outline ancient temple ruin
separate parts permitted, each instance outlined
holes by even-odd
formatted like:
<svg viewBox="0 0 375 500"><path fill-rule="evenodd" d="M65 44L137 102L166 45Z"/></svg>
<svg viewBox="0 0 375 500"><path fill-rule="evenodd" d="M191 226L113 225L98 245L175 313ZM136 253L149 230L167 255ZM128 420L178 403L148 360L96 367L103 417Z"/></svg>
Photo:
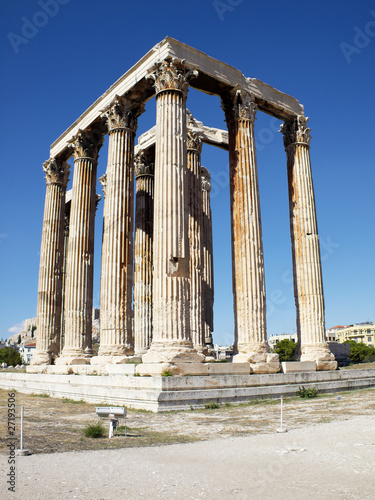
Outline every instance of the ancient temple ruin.
<svg viewBox="0 0 375 500"><path fill-rule="evenodd" d="M324 306L320 253L310 161L310 134L303 108L297 100L254 78L248 78L232 67L167 36L115 83L52 144L49 159L44 164L47 185L41 251L38 302L37 352L33 360L33 368L53 364L61 366L116 364L134 360L142 361L135 370L141 375L159 375L168 369L175 374L209 374L205 357L212 342L213 316L212 228L210 202L210 174L200 162L202 143L213 144L229 151L233 287L235 327L232 373L274 373L280 370L279 356L270 353L266 329L266 298L259 194L254 133L255 114L260 110L281 120L287 161L297 327L302 361L315 361L317 370L332 370L337 366L325 340ZM108 138L108 160L106 173L101 179L104 195L101 289L100 295L101 335L98 356L92 357L91 332L93 293L94 226L96 206L97 159L106 134ZM212 129L197 121L187 110L188 86L221 97L228 131ZM156 126L135 143L138 118L144 110L144 103L156 96ZM67 229L65 223L66 191L70 168L67 161L74 157L73 182ZM64 346L60 343L62 327L64 331Z"/></svg>

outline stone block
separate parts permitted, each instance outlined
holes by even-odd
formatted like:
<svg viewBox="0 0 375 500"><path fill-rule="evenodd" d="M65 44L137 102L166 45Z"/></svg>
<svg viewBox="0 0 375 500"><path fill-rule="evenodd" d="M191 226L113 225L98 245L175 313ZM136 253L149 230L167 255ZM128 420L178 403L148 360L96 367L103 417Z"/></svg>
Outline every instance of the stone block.
<svg viewBox="0 0 375 500"><path fill-rule="evenodd" d="M208 366L210 375L243 374L249 375L251 372L249 363L207 363L206 365Z"/></svg>
<svg viewBox="0 0 375 500"><path fill-rule="evenodd" d="M277 362L269 362L271 363L266 362L250 363L250 366L253 373L258 374L265 374L276 373L280 371L281 367L280 368L280 364L277 360Z"/></svg>
<svg viewBox="0 0 375 500"><path fill-rule="evenodd" d="M124 364L110 364L106 365L106 370L109 375L127 375L131 376L135 374L136 364L131 364L128 363Z"/></svg>
<svg viewBox="0 0 375 500"><path fill-rule="evenodd" d="M136 369L136 373L143 376L162 376L166 372L170 372L174 375L184 376L185 375L208 375L209 373L208 364L198 363L180 363L144 363L137 365Z"/></svg>
<svg viewBox="0 0 375 500"><path fill-rule="evenodd" d="M319 371L325 371L336 370L338 365L338 362L336 361L317 360L316 363L316 369Z"/></svg>
<svg viewBox="0 0 375 500"><path fill-rule="evenodd" d="M317 368L316 366L316 362L314 361L291 361L289 362L281 362L283 374L284 373L309 372L315 372Z"/></svg>

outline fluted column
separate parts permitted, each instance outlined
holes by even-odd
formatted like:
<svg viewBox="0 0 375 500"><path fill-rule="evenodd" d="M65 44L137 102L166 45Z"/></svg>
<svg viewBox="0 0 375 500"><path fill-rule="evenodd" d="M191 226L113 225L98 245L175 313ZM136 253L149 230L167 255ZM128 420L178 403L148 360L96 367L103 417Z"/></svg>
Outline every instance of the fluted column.
<svg viewBox="0 0 375 500"><path fill-rule="evenodd" d="M239 352L234 358L235 362L249 361L254 372L258 373L279 371L280 367L277 356L269 354L266 330L266 306L263 252L258 182L254 134L254 124L257 107L251 95L245 91L235 88L223 99L224 109L228 126L229 138L230 186L232 225L232 255L235 322L235 349Z"/></svg>
<svg viewBox="0 0 375 500"><path fill-rule="evenodd" d="M310 144L310 130L307 126L307 118L298 116L293 119L284 123L281 129L284 136L284 143L287 155L290 220L293 262L295 299L297 312L297 332L301 347L301 361L316 361L318 370L325 370L336 369L337 364L334 360L334 355L330 353L325 334L324 301L322 279L320 249L317 224L314 193L309 152Z"/></svg>
<svg viewBox="0 0 375 500"><path fill-rule="evenodd" d="M68 247L69 237L70 207L71 209L71 190L66 192L65 199L65 204L64 227L64 251L63 268L62 291L62 306L64 305L65 299L66 270L67 264ZM60 353L64 347L65 339L65 318L64 307L62 307L61 316L61 324L60 347Z"/></svg>
<svg viewBox="0 0 375 500"><path fill-rule="evenodd" d="M64 230L65 196L69 173L69 164L53 158L43 164L43 168L46 175L46 190L40 260L37 312L36 351L32 359L32 365L50 365L58 355L60 350L62 295L63 266L64 258Z"/></svg>
<svg viewBox="0 0 375 500"><path fill-rule="evenodd" d="M57 359L57 364L80 364L89 363L92 352L91 338L92 330L93 278L94 238L96 199L96 178L98 154L103 142L102 130L97 127L93 127L87 130L79 132L72 144L74 151L74 168L67 263L65 293L65 343L61 357Z"/></svg>
<svg viewBox="0 0 375 500"><path fill-rule="evenodd" d="M212 334L213 330L213 314L214 292L213 256L212 225L212 220L210 200L211 182L211 177L209 172L205 167L201 167L202 206L202 256L202 305L203 339L206 346L213 346Z"/></svg>
<svg viewBox="0 0 375 500"><path fill-rule="evenodd" d="M142 358L144 364L164 363L176 373L182 371L171 365L176 361L186 364L202 360L204 356L199 356L193 349L190 332L190 287L188 225L188 206L186 176L187 169L186 142L186 97L189 73L183 64L177 61L163 61L151 75L155 82L157 114L156 119L156 144L155 177L153 255L154 265L153 288L153 337L151 348ZM140 366L140 373L145 374L150 373L152 367ZM163 367L154 367L156 373Z"/></svg>
<svg viewBox="0 0 375 500"><path fill-rule="evenodd" d="M187 168L188 180L189 224L190 260L190 274L191 288L190 311L190 320L191 338L195 349L200 352L205 351L205 345L203 333L202 308L202 240L203 210L201 176L201 164L202 134L198 131L187 129Z"/></svg>
<svg viewBox="0 0 375 500"><path fill-rule="evenodd" d="M134 262L134 347L136 355L143 354L149 349L152 339L152 273L153 237L154 193L154 155L149 152L142 152L136 157L135 164L136 192L135 225Z"/></svg>
<svg viewBox="0 0 375 500"><path fill-rule="evenodd" d="M121 362L134 353L132 327L133 250L134 170L134 139L137 127L137 118L144 109L143 104L118 96L106 114L109 135L108 154L108 162L106 176L103 241L102 250L102 264L100 306L100 345L98 358L92 360L93 363L106 362Z"/></svg>

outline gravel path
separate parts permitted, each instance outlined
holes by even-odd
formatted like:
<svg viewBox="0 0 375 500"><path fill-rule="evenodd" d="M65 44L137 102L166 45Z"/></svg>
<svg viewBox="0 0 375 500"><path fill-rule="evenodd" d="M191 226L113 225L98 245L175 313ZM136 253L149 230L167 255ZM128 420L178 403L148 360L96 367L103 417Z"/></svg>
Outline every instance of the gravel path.
<svg viewBox="0 0 375 500"><path fill-rule="evenodd" d="M351 417L346 420L317 424L290 430L286 433L260 434L243 437L233 437L202 442L155 447L32 455L28 457L17 457L16 493L6 491L3 471L1 490L6 492L5 498L21 500L46 499L73 499L110 500L119 498L129 500L147 499L208 500L214 499L259 500L275 499L288 500L375 499L375 419L373 415ZM0 457L1 469L6 472L9 468L4 455Z"/></svg>

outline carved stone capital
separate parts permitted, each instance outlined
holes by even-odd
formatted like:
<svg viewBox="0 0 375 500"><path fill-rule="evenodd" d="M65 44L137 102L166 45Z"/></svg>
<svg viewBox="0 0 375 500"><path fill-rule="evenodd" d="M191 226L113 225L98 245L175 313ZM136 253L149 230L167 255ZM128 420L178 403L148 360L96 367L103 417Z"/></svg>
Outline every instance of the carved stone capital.
<svg viewBox="0 0 375 500"><path fill-rule="evenodd" d="M145 110L144 104L139 102L134 101L125 97L116 96L115 100L107 111L102 115L107 121L108 133L116 129L128 129L135 133L137 129L137 119Z"/></svg>
<svg viewBox="0 0 375 500"><path fill-rule="evenodd" d="M69 178L69 172L70 166L66 162L58 160L55 158L51 158L43 163L43 169L46 174L46 181L47 185L50 184L56 184L60 185L66 189Z"/></svg>
<svg viewBox="0 0 375 500"><path fill-rule="evenodd" d="M203 133L198 130L188 129L187 132L187 150L194 150L200 153L201 153L202 147L202 134Z"/></svg>
<svg viewBox="0 0 375 500"><path fill-rule="evenodd" d="M285 149L286 149L293 144L299 143L300 144L304 144L310 146L311 135L310 134L311 129L307 127L308 118L300 115L293 118L295 119L285 121L281 126L279 131L283 133L284 145Z"/></svg>
<svg viewBox="0 0 375 500"><path fill-rule="evenodd" d="M136 179L142 176L154 176L154 163L152 158L150 154L145 151L140 151L135 158L134 162L135 168L135 175Z"/></svg>
<svg viewBox="0 0 375 500"><path fill-rule="evenodd" d="M104 136L102 130L98 127L93 127L87 129L83 131L80 130L72 141L71 146L74 152L75 159L82 158L90 158L96 161L98 157L100 148L102 147L104 140Z"/></svg>
<svg viewBox="0 0 375 500"><path fill-rule="evenodd" d="M207 168L206 168L202 166L201 169L201 182L202 190L209 192L211 191L211 177L210 173Z"/></svg>
<svg viewBox="0 0 375 500"><path fill-rule="evenodd" d="M107 174L105 174L98 179L99 181L102 186L103 191L104 195L105 198L106 194L107 180Z"/></svg>
<svg viewBox="0 0 375 500"><path fill-rule="evenodd" d="M183 60L172 59L170 60L166 60L158 64L157 68L152 71L149 76L150 79L154 80L154 86L157 94L162 91L167 90L178 90L186 93L188 88L188 83L190 78L198 76L198 70L191 70L185 66Z"/></svg>
<svg viewBox="0 0 375 500"><path fill-rule="evenodd" d="M232 90L222 97L222 109L224 110L227 123L228 123L234 120L247 120L253 122L255 119L255 115L258 107L254 100L254 97L247 91L235 86Z"/></svg>

